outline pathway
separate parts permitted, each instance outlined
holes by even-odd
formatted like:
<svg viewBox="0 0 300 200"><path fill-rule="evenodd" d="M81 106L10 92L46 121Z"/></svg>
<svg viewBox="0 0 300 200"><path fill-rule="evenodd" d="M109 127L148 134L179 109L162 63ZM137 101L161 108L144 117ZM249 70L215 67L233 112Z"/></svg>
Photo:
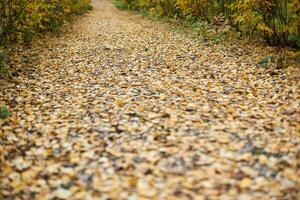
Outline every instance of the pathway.
<svg viewBox="0 0 300 200"><path fill-rule="evenodd" d="M77 20L61 37L46 36L28 49L20 50L14 61L16 66L23 62L28 66L17 71L16 82L7 83L0 92L0 100L10 106L12 118L5 122L0 122L0 199L129 199L205 199L240 200L263 199L293 200L300 199L300 161L299 106L300 102L299 83L288 70L273 71L255 66L262 49L248 45L224 46L197 42L188 34L172 32L167 26L128 12L118 10L104 0L93 0L95 10Z"/></svg>

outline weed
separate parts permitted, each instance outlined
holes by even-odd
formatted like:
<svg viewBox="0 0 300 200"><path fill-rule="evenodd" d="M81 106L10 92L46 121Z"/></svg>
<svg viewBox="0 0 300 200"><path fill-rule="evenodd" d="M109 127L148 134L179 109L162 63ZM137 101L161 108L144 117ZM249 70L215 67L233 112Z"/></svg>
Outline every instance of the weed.
<svg viewBox="0 0 300 200"><path fill-rule="evenodd" d="M274 55L272 54L270 55L269 55L260 60L257 64L258 66L265 67L269 65L267 64L274 63L275 63L276 59Z"/></svg>
<svg viewBox="0 0 300 200"><path fill-rule="evenodd" d="M257 64L258 66L265 67L269 66L269 64L273 63L274 65L275 63L277 68L282 68L287 67L287 61L286 54L282 51L281 53L276 56L272 54L271 54L260 60Z"/></svg>
<svg viewBox="0 0 300 200"><path fill-rule="evenodd" d="M292 44L293 42L295 46L299 48L300 48L300 36L295 35L291 35L289 36L288 37L288 41L292 42Z"/></svg>
<svg viewBox="0 0 300 200"><path fill-rule="evenodd" d="M8 106L1 106L0 109L0 119L2 119L2 120L10 117L10 113L8 108L6 107Z"/></svg>
<svg viewBox="0 0 300 200"><path fill-rule="evenodd" d="M29 44L32 39L36 33L35 29L32 27L30 27L26 29L23 34L23 40L25 44Z"/></svg>

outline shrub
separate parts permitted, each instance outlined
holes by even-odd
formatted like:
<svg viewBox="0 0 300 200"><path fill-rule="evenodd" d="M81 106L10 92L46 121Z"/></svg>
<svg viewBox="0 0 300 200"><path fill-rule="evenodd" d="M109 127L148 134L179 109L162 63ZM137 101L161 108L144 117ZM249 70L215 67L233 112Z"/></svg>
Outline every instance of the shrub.
<svg viewBox="0 0 300 200"><path fill-rule="evenodd" d="M263 1L259 0L251 1L242 0L234 3L229 6L233 11L233 15L234 23L239 25L239 28L244 32L251 34L255 33L261 36L270 44L278 45L279 44L284 44L292 46L296 46L300 47L297 38L299 38L300 26L300 4L298 0L294 0L290 1L286 0L277 0Z"/></svg>
<svg viewBox="0 0 300 200"><path fill-rule="evenodd" d="M188 18L188 19L193 18L199 20L204 20L211 23L216 17L223 16L230 22L231 26L235 27L238 31L247 35L258 36L265 39L269 44L278 45L286 45L300 48L300 38L299 34L300 30L300 4L299 0L272 0L268 1L264 0L201 0L122 0L129 5L129 8L142 10L157 11L157 14L166 16Z"/></svg>
<svg viewBox="0 0 300 200"><path fill-rule="evenodd" d="M41 31L50 30L56 30L62 24L66 17L75 14L80 14L92 8L89 6L90 0L33 0L29 1L25 0L0 0L0 43L11 42L29 42L36 33Z"/></svg>

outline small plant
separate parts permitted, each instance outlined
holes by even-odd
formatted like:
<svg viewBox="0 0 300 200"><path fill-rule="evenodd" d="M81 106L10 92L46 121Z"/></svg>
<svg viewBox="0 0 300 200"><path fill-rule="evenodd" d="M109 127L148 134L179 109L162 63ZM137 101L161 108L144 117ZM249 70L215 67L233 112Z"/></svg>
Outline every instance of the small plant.
<svg viewBox="0 0 300 200"><path fill-rule="evenodd" d="M33 27L29 27L31 28L28 28L24 31L23 36L23 40L25 44L29 44L36 33L35 29Z"/></svg>
<svg viewBox="0 0 300 200"><path fill-rule="evenodd" d="M276 56L272 54L260 60L257 64L257 65L262 67L266 67L271 63L276 64L277 68L281 68L286 67L286 61L287 61L285 52L283 51L281 51L280 54L279 54Z"/></svg>
<svg viewBox="0 0 300 200"><path fill-rule="evenodd" d="M300 36L295 35L291 35L289 36L288 37L288 41L293 42L296 46L296 47L300 48Z"/></svg>
<svg viewBox="0 0 300 200"><path fill-rule="evenodd" d="M281 52L279 56L278 56L276 60L277 68L282 68L286 66L286 63L287 59L286 58L286 54L283 52Z"/></svg>
<svg viewBox="0 0 300 200"><path fill-rule="evenodd" d="M83 8L87 11L92 11L93 10L93 6L91 5L87 5Z"/></svg>
<svg viewBox="0 0 300 200"><path fill-rule="evenodd" d="M8 108L6 107L8 106L1 106L0 109L0 119L2 119L2 120L7 118L10 117L10 113Z"/></svg>
<svg viewBox="0 0 300 200"><path fill-rule="evenodd" d="M269 55L266 57L260 60L257 64L260 66L265 67L270 63L273 62L271 63L275 63L276 58L275 57L272 53L271 55Z"/></svg>

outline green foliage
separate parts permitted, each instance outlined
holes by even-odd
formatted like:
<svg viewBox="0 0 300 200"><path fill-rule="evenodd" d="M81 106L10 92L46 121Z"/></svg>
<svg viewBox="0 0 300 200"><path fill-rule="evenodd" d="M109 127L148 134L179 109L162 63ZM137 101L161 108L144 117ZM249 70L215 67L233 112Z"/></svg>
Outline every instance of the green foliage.
<svg viewBox="0 0 300 200"><path fill-rule="evenodd" d="M272 0L268 1L254 0L252 1L242 0L231 4L229 7L233 12L233 22L238 25L239 29L244 32L248 34L255 34L262 37L270 44L278 45L281 44L300 47L297 43L293 38L299 37L300 27L300 20L299 16L300 12L300 4L298 0ZM287 39L291 37L292 36L292 39Z"/></svg>
<svg viewBox="0 0 300 200"><path fill-rule="evenodd" d="M2 119L2 120L7 118L10 117L10 113L8 108L5 106L1 106L0 109L0 119Z"/></svg>
<svg viewBox="0 0 300 200"><path fill-rule="evenodd" d="M128 10L129 9L129 5L125 2L121 0L116 0L114 1L113 2L113 3L116 7L117 8L121 10Z"/></svg>
<svg viewBox="0 0 300 200"><path fill-rule="evenodd" d="M286 67L287 62L285 61L287 61L285 52L282 51L279 55L276 56L272 54L267 56L259 61L257 64L257 65L263 67L267 67L269 64L274 63L277 68L281 68Z"/></svg>
<svg viewBox="0 0 300 200"><path fill-rule="evenodd" d="M24 0L0 0L0 44L16 42L21 42L28 43L33 37L36 33L44 31L57 31L62 25L66 18L68 18L73 15L83 14L87 11L93 9L89 4L91 0L34 0L30 1Z"/></svg>
<svg viewBox="0 0 300 200"><path fill-rule="evenodd" d="M269 55L266 57L260 60L257 64L260 66L265 67L270 63L273 62L271 63L275 63L275 59L276 59L274 55L272 54L270 55Z"/></svg>
<svg viewBox="0 0 300 200"><path fill-rule="evenodd" d="M93 6L91 5L85 5L83 11L92 11L93 10Z"/></svg>
<svg viewBox="0 0 300 200"><path fill-rule="evenodd" d="M300 47L300 36L298 35L299 36L295 35L289 35L288 37L288 41L293 42L295 45L296 43L296 46Z"/></svg>

